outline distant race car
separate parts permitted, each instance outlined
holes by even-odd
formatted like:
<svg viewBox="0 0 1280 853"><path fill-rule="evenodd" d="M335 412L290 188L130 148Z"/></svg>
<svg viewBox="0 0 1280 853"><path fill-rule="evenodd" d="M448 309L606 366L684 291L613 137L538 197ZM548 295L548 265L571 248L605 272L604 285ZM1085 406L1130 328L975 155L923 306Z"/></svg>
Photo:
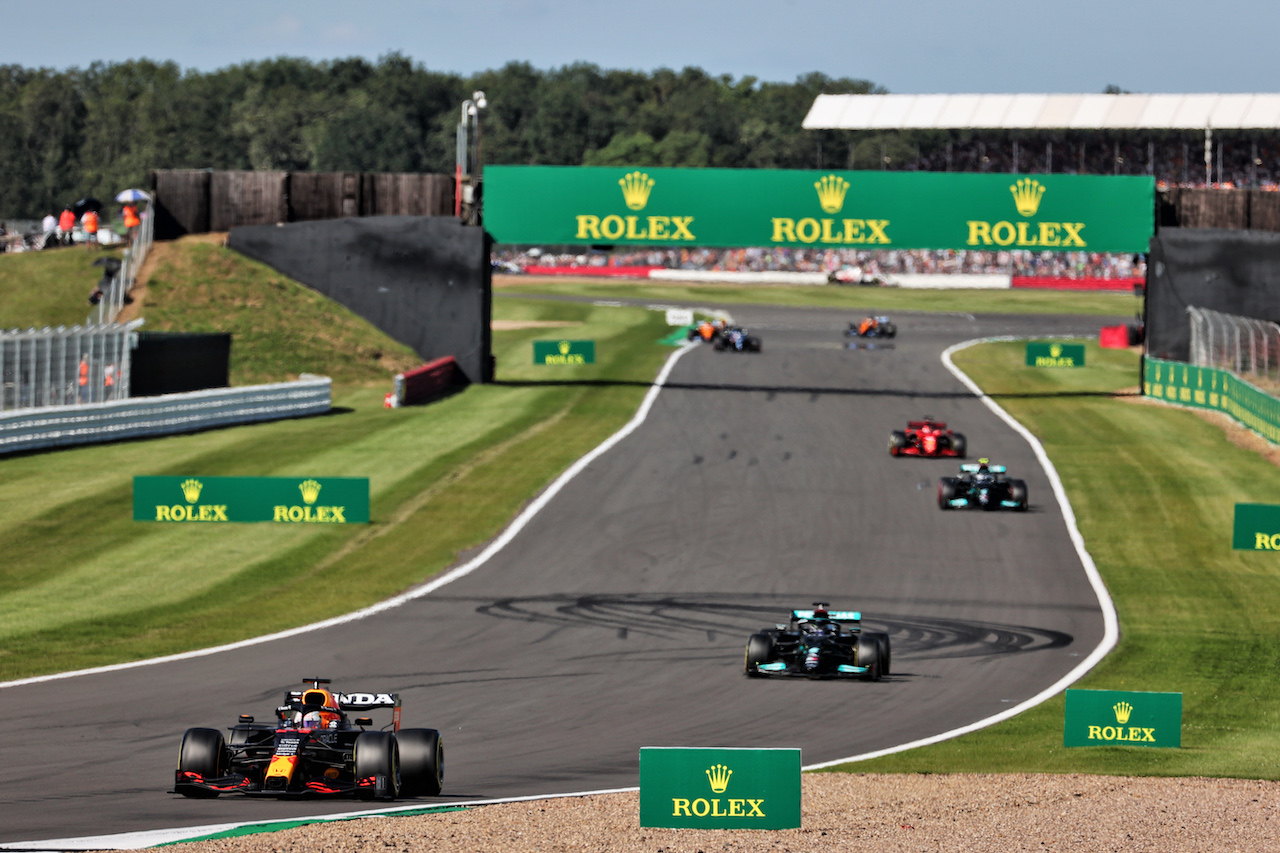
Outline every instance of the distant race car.
<svg viewBox="0 0 1280 853"><path fill-rule="evenodd" d="M764 677L774 675L804 676L822 678L855 678L876 681L890 673L890 640L887 633L863 631L860 611L828 611L826 602L817 602L812 610L792 610L789 623L757 632L748 639L745 660L745 672L748 677Z"/></svg>
<svg viewBox="0 0 1280 853"><path fill-rule="evenodd" d="M889 440L889 454L893 456L902 455L936 457L942 456L964 458L967 447L965 436L948 429L946 423L934 420L926 414L922 420L909 421L905 430L892 430Z"/></svg>
<svg viewBox="0 0 1280 853"><path fill-rule="evenodd" d="M691 341L701 341L705 343L714 343L722 338L725 325L723 321L717 320L703 319L690 327L687 338Z"/></svg>
<svg viewBox="0 0 1280 853"><path fill-rule="evenodd" d="M724 329L719 337L713 340L714 348L719 351L728 350L742 352L760 352L762 348L760 337L749 334L745 328L734 326L729 326Z"/></svg>
<svg viewBox="0 0 1280 853"><path fill-rule="evenodd" d="M938 489L938 504L941 509L964 508L976 507L988 510L1005 508L1024 512L1028 507L1028 493L1025 481L1008 477L1004 465L990 465L987 459L983 458L976 463L962 464L960 477L944 477L940 479Z"/></svg>
<svg viewBox="0 0 1280 853"><path fill-rule="evenodd" d="M850 323L849 329L845 332L846 336L891 338L896 336L896 325L886 316L869 316L856 323Z"/></svg>
<svg viewBox="0 0 1280 853"><path fill-rule="evenodd" d="M393 693L333 693L327 687L329 679L307 678L305 691L286 691L284 703L275 709L276 723L256 723L251 715L241 715L237 724L229 728L230 738L213 728L190 728L183 735L173 791L190 798L211 798L227 792L261 796L300 796L353 795L362 799L393 799L399 796L435 796L441 792L445 757L439 732L434 729L400 729L400 695ZM378 708L392 708L390 728L373 729L369 717L349 718L347 711L366 711Z"/></svg>

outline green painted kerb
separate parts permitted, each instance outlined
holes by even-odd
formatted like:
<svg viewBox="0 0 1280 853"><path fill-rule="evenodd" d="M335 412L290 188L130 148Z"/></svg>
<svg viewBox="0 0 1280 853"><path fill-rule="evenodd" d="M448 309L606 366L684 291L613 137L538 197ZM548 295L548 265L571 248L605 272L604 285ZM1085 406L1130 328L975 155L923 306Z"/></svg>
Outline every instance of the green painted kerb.
<svg viewBox="0 0 1280 853"><path fill-rule="evenodd" d="M1236 504L1234 508L1233 533L1233 549L1246 550L1263 550L1280 551L1280 506L1264 504Z"/></svg>
<svg viewBox="0 0 1280 853"><path fill-rule="evenodd" d="M579 365L595 363L595 341L577 341L561 340L559 341L533 341L533 363L539 365Z"/></svg>
<svg viewBox="0 0 1280 853"><path fill-rule="evenodd" d="M1100 746L1131 746L1176 748L1181 746L1182 693L1081 690L1067 689L1066 696L1064 747Z"/></svg>
<svg viewBox="0 0 1280 853"><path fill-rule="evenodd" d="M1026 365L1035 367L1068 368L1085 366L1085 348L1083 344L1064 344L1053 342L1033 342L1026 345Z"/></svg>
<svg viewBox="0 0 1280 853"><path fill-rule="evenodd" d="M801 750L793 749L675 748L645 747L640 750L640 826L647 827L720 829L787 829L801 827Z"/></svg>
<svg viewBox="0 0 1280 853"><path fill-rule="evenodd" d="M1183 405L1225 412L1250 429L1274 443L1280 443L1280 401L1229 372L1209 367L1198 367L1180 362L1167 361L1146 357L1144 361L1144 395Z"/></svg>
<svg viewBox="0 0 1280 853"><path fill-rule="evenodd" d="M892 248L1146 252L1153 232L1154 180L1148 176L842 171L526 166L485 166L485 227L498 243L655 245L673 248L700 246L783 246L825 248L888 249Z"/></svg>
<svg viewBox="0 0 1280 853"><path fill-rule="evenodd" d="M133 520L168 523L209 523L260 522L326 524L369 523L369 478L291 477L135 476L133 480Z"/></svg>

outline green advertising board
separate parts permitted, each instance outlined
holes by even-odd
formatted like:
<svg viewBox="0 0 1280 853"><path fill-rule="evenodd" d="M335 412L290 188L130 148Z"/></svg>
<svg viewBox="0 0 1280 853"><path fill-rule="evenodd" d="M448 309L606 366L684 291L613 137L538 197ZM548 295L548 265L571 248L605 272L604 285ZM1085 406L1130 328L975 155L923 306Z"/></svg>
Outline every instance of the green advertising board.
<svg viewBox="0 0 1280 853"><path fill-rule="evenodd" d="M1143 362L1143 392L1147 396L1182 405L1225 412L1250 429L1274 443L1280 443L1280 400L1227 371L1209 367L1199 367L1180 362L1168 361L1146 357Z"/></svg>
<svg viewBox="0 0 1280 853"><path fill-rule="evenodd" d="M1064 344L1053 342L1033 342L1026 345L1026 365L1037 367L1085 367L1085 348L1083 344Z"/></svg>
<svg viewBox="0 0 1280 853"><path fill-rule="evenodd" d="M723 829L787 829L801 827L801 750L792 749L672 748L645 747L640 750L640 827Z"/></svg>
<svg viewBox="0 0 1280 853"><path fill-rule="evenodd" d="M1147 252L1153 231L1154 181L1150 176L1030 175L913 172L526 166L488 166L485 170L485 227L498 243L659 245L673 248L703 246L775 246L872 249L913 248L934 249Z"/></svg>
<svg viewBox="0 0 1280 853"><path fill-rule="evenodd" d="M369 523L369 478L134 476L133 481L133 519L137 521L183 523L264 522L334 524Z"/></svg>
<svg viewBox="0 0 1280 853"><path fill-rule="evenodd" d="M1238 504L1234 508L1233 531L1233 549L1244 550L1267 550L1280 551L1280 506L1264 504Z"/></svg>
<svg viewBox="0 0 1280 853"><path fill-rule="evenodd" d="M1169 693L1067 689L1066 696L1064 747L1105 746L1181 747L1182 693Z"/></svg>
<svg viewBox="0 0 1280 853"><path fill-rule="evenodd" d="M579 365L595 363L595 350L594 341L542 341L533 341L533 363L540 365Z"/></svg>

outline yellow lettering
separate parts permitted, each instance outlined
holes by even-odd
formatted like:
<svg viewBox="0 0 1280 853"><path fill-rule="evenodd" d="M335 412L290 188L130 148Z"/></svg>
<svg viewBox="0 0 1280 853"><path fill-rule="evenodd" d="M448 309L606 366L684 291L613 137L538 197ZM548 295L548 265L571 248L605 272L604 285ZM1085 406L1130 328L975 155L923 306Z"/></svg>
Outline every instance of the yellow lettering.
<svg viewBox="0 0 1280 853"><path fill-rule="evenodd" d="M1142 729L1139 727L1130 727L1128 736L1126 739L1130 741L1136 741L1141 740L1141 735Z"/></svg>
<svg viewBox="0 0 1280 853"><path fill-rule="evenodd" d="M796 242L795 233L795 220L787 218L773 218L773 235L772 242Z"/></svg>
<svg viewBox="0 0 1280 853"><path fill-rule="evenodd" d="M292 522L299 522L303 520L304 514L302 508L297 506L288 507L288 519Z"/></svg>
<svg viewBox="0 0 1280 853"><path fill-rule="evenodd" d="M747 799L747 802L751 810L747 815L747 817L759 816L763 818L765 815L761 808L764 799Z"/></svg>
<svg viewBox="0 0 1280 853"><path fill-rule="evenodd" d="M1012 223L1006 221L1002 221L994 224L991 231L992 239L997 245L1006 246L1012 244L1016 238L1016 234Z"/></svg>
<svg viewBox="0 0 1280 853"><path fill-rule="evenodd" d="M703 817L708 815L711 807L709 801L703 798L698 798L693 801L692 806L692 811L694 816Z"/></svg>
<svg viewBox="0 0 1280 853"><path fill-rule="evenodd" d="M965 242L969 245L991 245L991 228L989 223L980 221L968 221L969 233L969 239Z"/></svg>
<svg viewBox="0 0 1280 853"><path fill-rule="evenodd" d="M889 220L866 220L867 227L872 231L867 242L887 244L891 243L884 229L889 225Z"/></svg>
<svg viewBox="0 0 1280 853"><path fill-rule="evenodd" d="M669 217L663 216L648 216L648 229L651 239L668 239L666 228L670 221Z"/></svg>
<svg viewBox="0 0 1280 853"><path fill-rule="evenodd" d="M621 216L611 215L604 218L600 225L600 231L604 238L614 240L621 238L625 231L625 223Z"/></svg>
<svg viewBox="0 0 1280 853"><path fill-rule="evenodd" d="M200 505L199 510L198 517L200 521L210 521L213 517L212 507L207 505Z"/></svg>
<svg viewBox="0 0 1280 853"><path fill-rule="evenodd" d="M170 507L166 506L158 506L156 508L156 521L167 521L171 520L170 515Z"/></svg>
<svg viewBox="0 0 1280 853"><path fill-rule="evenodd" d="M1074 245L1083 248L1087 245L1081 236L1080 232L1085 227L1085 223L1076 223L1062 222L1061 226L1065 233L1063 237L1061 245L1065 247Z"/></svg>
<svg viewBox="0 0 1280 853"><path fill-rule="evenodd" d="M329 507L331 514L331 520L335 523L345 523L344 513L345 507L339 506Z"/></svg>
<svg viewBox="0 0 1280 853"><path fill-rule="evenodd" d="M690 801L685 798L673 798L673 811L672 816L679 816L683 814L685 816L691 816L690 809Z"/></svg>
<svg viewBox="0 0 1280 853"><path fill-rule="evenodd" d="M1034 237L1029 237L1027 231L1029 225L1026 221L1017 223L1017 231L1018 235L1017 240L1018 245L1023 246L1032 246L1039 245L1038 240Z"/></svg>
<svg viewBox="0 0 1280 853"><path fill-rule="evenodd" d="M721 811L720 805L721 801L718 798L712 801L713 808L711 814L711 816L721 817L728 816L728 812Z"/></svg>
<svg viewBox="0 0 1280 853"><path fill-rule="evenodd" d="M288 506L276 506L272 509L274 513L273 517L273 521L280 522L288 521Z"/></svg>
<svg viewBox="0 0 1280 853"><path fill-rule="evenodd" d="M214 520L217 521L227 522L228 520L226 513L226 505L215 505L213 508L215 513Z"/></svg>
<svg viewBox="0 0 1280 853"><path fill-rule="evenodd" d="M174 505L171 509L171 518L175 521L184 521L189 520L189 507L181 505Z"/></svg>
<svg viewBox="0 0 1280 853"><path fill-rule="evenodd" d="M1270 537L1270 544L1272 550L1280 550L1280 534L1275 534Z"/></svg>
<svg viewBox="0 0 1280 853"><path fill-rule="evenodd" d="M1058 223L1048 222L1041 222L1039 225L1039 244L1047 247L1059 245L1058 231L1059 227Z"/></svg>
<svg viewBox="0 0 1280 853"><path fill-rule="evenodd" d="M862 219L847 219L843 220L844 227L843 242L848 243L861 243L866 242L866 237L861 233L864 222Z"/></svg>
<svg viewBox="0 0 1280 853"><path fill-rule="evenodd" d="M627 226L627 239L646 239L648 235L647 231L636 231L636 227L638 219L638 216L626 216Z"/></svg>
<svg viewBox="0 0 1280 853"><path fill-rule="evenodd" d="M737 798L731 798L729 801L729 816L742 816L745 814L744 809L744 800Z"/></svg>
<svg viewBox="0 0 1280 853"><path fill-rule="evenodd" d="M1096 725L1090 725L1088 728L1088 739L1101 739L1101 727Z"/></svg>
<svg viewBox="0 0 1280 853"><path fill-rule="evenodd" d="M1144 742L1155 742L1154 733L1154 728L1149 728L1143 727L1142 730L1143 735L1142 740Z"/></svg>
<svg viewBox="0 0 1280 853"><path fill-rule="evenodd" d="M840 235L831 233L834 225L834 220L828 219L822 219L822 237L821 239L823 243L837 243L842 242Z"/></svg>
<svg viewBox="0 0 1280 853"><path fill-rule="evenodd" d="M1119 734L1119 730L1115 727L1111 726L1107 726L1102 728L1102 737L1106 740L1115 740Z"/></svg>
<svg viewBox="0 0 1280 853"><path fill-rule="evenodd" d="M324 522L330 521L330 512L328 507L317 507L317 521Z"/></svg>
<svg viewBox="0 0 1280 853"><path fill-rule="evenodd" d="M578 224L577 239L600 239L600 229L599 231L600 220L598 216L592 215L577 215Z"/></svg>
<svg viewBox="0 0 1280 853"><path fill-rule="evenodd" d="M693 241L696 239L688 227L695 218L691 216L685 217L672 216L671 220L676 230L671 239L676 240L683 239L689 241Z"/></svg>
<svg viewBox="0 0 1280 853"><path fill-rule="evenodd" d="M820 227L816 219L810 218L803 218L796 223L796 232L800 242L808 243L812 243L817 241L820 231Z"/></svg>

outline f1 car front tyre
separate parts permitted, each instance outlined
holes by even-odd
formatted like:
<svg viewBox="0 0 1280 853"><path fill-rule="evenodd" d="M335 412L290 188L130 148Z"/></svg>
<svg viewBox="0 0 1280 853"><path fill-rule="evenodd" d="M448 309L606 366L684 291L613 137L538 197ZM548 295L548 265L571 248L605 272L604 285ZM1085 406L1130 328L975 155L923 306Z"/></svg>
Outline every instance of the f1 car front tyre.
<svg viewBox="0 0 1280 853"><path fill-rule="evenodd" d="M876 638L881 647L881 676L887 676L891 674L891 647L889 635L883 632L872 632L870 635Z"/></svg>
<svg viewBox="0 0 1280 853"><path fill-rule="evenodd" d="M892 323L882 323L878 329L878 336L889 338L894 338L896 335L896 325Z"/></svg>
<svg viewBox="0 0 1280 853"><path fill-rule="evenodd" d="M944 477L939 480L937 498L939 508L944 510L952 508L950 502L956 497L957 482L956 478Z"/></svg>
<svg viewBox="0 0 1280 853"><path fill-rule="evenodd" d="M864 633L858 636L856 647L856 662L858 666L867 667L867 672L862 675L864 680L879 681L882 676L882 646L876 637Z"/></svg>
<svg viewBox="0 0 1280 853"><path fill-rule="evenodd" d="M401 783L401 794L405 796L437 796L441 793L444 774L444 750L439 731L432 729L402 729L395 735L399 748Z"/></svg>
<svg viewBox="0 0 1280 853"><path fill-rule="evenodd" d="M386 732L365 731L358 735L354 744L354 773L357 781L371 777L382 777L385 781L385 789L380 793L377 786L361 787L357 788L357 796L363 799L372 799L380 794L385 798L392 799L399 795L401 780L398 749L395 736Z"/></svg>
<svg viewBox="0 0 1280 853"><path fill-rule="evenodd" d="M966 454L967 446L967 441L965 436L960 433L953 433L951 437L951 443L952 449L957 457L964 458Z"/></svg>
<svg viewBox="0 0 1280 853"><path fill-rule="evenodd" d="M773 636L766 632L759 632L750 636L747 645L744 666L745 672L748 677L763 677L756 668L756 664L771 662L775 657Z"/></svg>
<svg viewBox="0 0 1280 853"><path fill-rule="evenodd" d="M1026 511L1028 507L1028 493L1027 486L1024 480L1018 479L1011 479L1009 485L1009 499L1017 504L1016 511Z"/></svg>
<svg viewBox="0 0 1280 853"><path fill-rule="evenodd" d="M894 430L890 434L888 447L890 456L895 456L899 455L900 451L907 446L908 440L904 431Z"/></svg>
<svg viewBox="0 0 1280 853"><path fill-rule="evenodd" d="M195 773L206 779L216 779L225 775L227 753L224 739L221 733L215 729L201 728L187 729L181 742L178 766L179 771ZM188 798L216 798L219 792L197 787L180 786L177 791Z"/></svg>
<svg viewBox="0 0 1280 853"><path fill-rule="evenodd" d="M762 351L762 343L760 338L755 336L747 336L744 341L743 349L747 351L758 353Z"/></svg>

